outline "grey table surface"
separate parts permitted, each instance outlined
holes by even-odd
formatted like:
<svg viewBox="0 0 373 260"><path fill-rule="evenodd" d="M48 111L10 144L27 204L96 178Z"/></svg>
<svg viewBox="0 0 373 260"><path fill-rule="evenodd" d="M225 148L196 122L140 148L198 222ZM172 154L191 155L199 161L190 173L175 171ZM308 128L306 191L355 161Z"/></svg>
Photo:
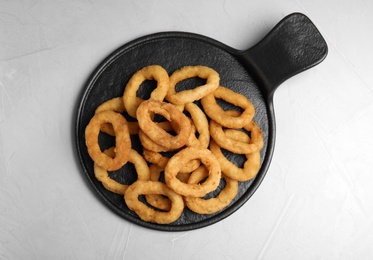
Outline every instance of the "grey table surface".
<svg viewBox="0 0 373 260"><path fill-rule="evenodd" d="M322 0L240 1L227 0L205 1L117 1L12 1L2 0L0 4L0 259L267 259L371 259L373 255L371 244L373 240L373 72L373 15L373 2L365 0L326 1ZM185 232L160 232L135 225L119 217L97 200L87 183L76 158L73 135L76 102L87 78L100 61L119 46L138 37L161 31L184 31L198 33L215 39L237 49L245 49L255 44L281 19L292 12L303 12L314 22L328 43L329 56L319 65L286 81L277 90L274 97L277 126L276 146L271 166L261 186L250 200L231 216L209 227Z"/></svg>

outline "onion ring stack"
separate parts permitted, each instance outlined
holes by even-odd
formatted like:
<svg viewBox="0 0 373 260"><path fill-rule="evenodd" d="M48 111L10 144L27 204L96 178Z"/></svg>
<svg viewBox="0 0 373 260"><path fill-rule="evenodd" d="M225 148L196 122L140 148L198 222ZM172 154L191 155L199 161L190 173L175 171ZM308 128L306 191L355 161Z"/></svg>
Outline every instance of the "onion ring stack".
<svg viewBox="0 0 373 260"><path fill-rule="evenodd" d="M129 209L135 212L141 220L161 224L169 224L178 220L186 207L197 214L213 214L222 210L233 202L237 195L240 182L249 181L255 177L261 165L260 151L263 147L263 137L261 129L253 120L255 113L255 107L247 97L220 85L220 74L208 66L185 66L170 74L160 65L150 65L136 71L124 87L123 95L106 101L97 107L93 116L86 127L85 138L88 153L93 160L95 177L108 191L121 195ZM114 178L111 172L122 169L128 163L133 163L138 178L130 183L122 183ZM145 80L154 80L158 83L154 90L149 90L150 98L145 100L137 96L137 91ZM195 77L204 79L206 83L189 86L184 90L177 90L177 83ZM115 138L115 146L105 150L100 143L99 135L108 135ZM229 160L225 152L243 155L246 159L243 165L239 166ZM219 99L230 104L239 110L224 110L216 100ZM134 147L130 138L137 138L142 147ZM120 174L131 174L125 171ZM133 120L127 121L130 116Z"/></svg>

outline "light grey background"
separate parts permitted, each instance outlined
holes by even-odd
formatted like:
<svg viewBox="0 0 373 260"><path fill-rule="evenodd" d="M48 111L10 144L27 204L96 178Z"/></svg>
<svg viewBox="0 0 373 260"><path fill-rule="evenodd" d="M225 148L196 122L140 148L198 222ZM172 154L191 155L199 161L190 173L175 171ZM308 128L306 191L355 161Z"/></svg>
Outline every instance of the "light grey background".
<svg viewBox="0 0 373 260"><path fill-rule="evenodd" d="M0 5L0 259L280 259L371 259L373 255L371 244L373 240L373 64L373 2L368 0L290 0L272 1L268 0L152 1L139 0L135 1L19 1L1 0ZM171 30L192 32L206 35L238 49L247 49L259 40L283 17L295 11L305 13L316 24L328 43L329 51L327 59L318 66L287 81L278 88L274 99L277 123L277 141L272 164L264 181L252 198L238 211L228 218L212 226L189 232L168 233L145 229L121 219L96 199L87 185L77 162L72 136L75 104L86 79L99 62L120 45L146 34Z"/></svg>

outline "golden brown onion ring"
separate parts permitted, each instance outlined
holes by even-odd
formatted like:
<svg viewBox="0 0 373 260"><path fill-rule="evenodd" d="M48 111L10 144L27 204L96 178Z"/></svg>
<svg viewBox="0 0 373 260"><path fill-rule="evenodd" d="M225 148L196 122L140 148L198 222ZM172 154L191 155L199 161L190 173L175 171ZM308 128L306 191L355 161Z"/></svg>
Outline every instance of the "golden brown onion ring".
<svg viewBox="0 0 373 260"><path fill-rule="evenodd" d="M207 95L211 93L219 86L220 78L219 74L213 69L205 66L186 66L177 70L171 74L170 79L170 84L166 99L170 102L176 105L181 105L192 102L198 100ZM192 77L197 77L202 78L207 80L205 85L198 86L192 89L185 90L176 92L176 84L181 81Z"/></svg>
<svg viewBox="0 0 373 260"><path fill-rule="evenodd" d="M166 166L169 160L169 158L157 152L152 151L148 150L144 150L143 153L145 160L153 164L155 164L164 169ZM189 161L181 168L180 173L190 173L199 167L201 163L199 159L194 159L190 161Z"/></svg>
<svg viewBox="0 0 373 260"><path fill-rule="evenodd" d="M215 157L210 150L206 149L202 149L193 147L188 147L173 155L169 160L165 168L165 176L166 184L173 190L179 194L185 196L201 197L212 191L216 189L219 184L221 175L221 171L219 163ZM190 184L182 183L177 177L177 175L180 171L183 166L193 159L200 159L202 164L206 166L209 171L209 175L205 182L200 185L198 184Z"/></svg>
<svg viewBox="0 0 373 260"><path fill-rule="evenodd" d="M169 211L171 208L171 202L168 198L158 194L148 194L150 195L145 195L146 201L152 206L158 209L165 211ZM150 180L153 181L159 181L161 173L164 169L155 164L151 164L149 167L150 173Z"/></svg>
<svg viewBox="0 0 373 260"><path fill-rule="evenodd" d="M250 180L255 177L258 172L260 168L260 150L253 153L245 154L246 160L244 163L243 168L240 168L225 157L221 150L221 148L213 139L210 143L210 149L216 157L219 162L223 174L234 180L241 181L246 181ZM249 138L246 134L238 130L229 129L225 131L226 135L230 138L243 142L247 142Z"/></svg>
<svg viewBox="0 0 373 260"><path fill-rule="evenodd" d="M94 172L96 179L100 181L106 189L112 192L123 195L127 189L129 185L120 183L115 180L111 178L106 170L100 167L95 163L94 166ZM135 168L137 176L137 180L149 180L150 176L150 171L146 161L137 151L131 149L130 155L129 162L133 164ZM113 158L115 157L114 146L104 151L105 154Z"/></svg>
<svg viewBox="0 0 373 260"><path fill-rule="evenodd" d="M238 190L238 181L230 179L222 174L222 177L225 181L225 185L223 189L219 193L216 197L207 199L195 197L185 197L184 200L188 208L194 212L200 214L211 214L219 211L223 209L229 205L237 194ZM208 177L208 171L206 167L202 166L192 173L188 180L188 183L197 183L201 182L204 178Z"/></svg>
<svg viewBox="0 0 373 260"><path fill-rule="evenodd" d="M200 148L208 148L208 147L210 140L209 125L208 120L205 114L196 104L192 103L186 103L184 109L185 111L189 112L190 115L192 120L192 125L199 134L198 139L195 134L196 133L191 133L190 137L187 144L188 146L192 146Z"/></svg>
<svg viewBox="0 0 373 260"><path fill-rule="evenodd" d="M141 129L151 140L160 145L168 149L173 150L180 148L186 144L190 135L191 131L191 124L188 118L175 106L169 103L153 100L146 100L138 107L137 112L137 118ZM170 134L154 122L152 120L152 115L159 114L169 121L177 134L174 136Z"/></svg>
<svg viewBox="0 0 373 260"><path fill-rule="evenodd" d="M223 129L223 126L216 122L212 120L210 122L210 133L212 138L219 146L234 153L241 154L247 154L256 152L261 150L264 144L262 131L259 127L254 121L250 121L249 124L245 125L244 129L250 132L250 137L251 137L249 142L243 142L227 137ZM225 112L233 116L239 114L239 112L234 110L230 110Z"/></svg>
<svg viewBox="0 0 373 260"><path fill-rule="evenodd" d="M130 79L125 88L123 95L123 102L128 114L136 119L136 111L138 107L144 100L138 97L137 96L137 91L142 83L146 80L151 80L155 79L157 82L157 87L151 92L150 99L162 101L165 97L169 88L169 75L165 69L158 65L151 65L143 68L135 73Z"/></svg>
<svg viewBox="0 0 373 260"><path fill-rule="evenodd" d="M106 101L96 108L95 113L97 113L108 110L113 111L119 113L123 114L122 113L126 112L123 102L123 101L122 97L117 97ZM101 125L101 131L110 135L113 136L115 135L112 125L108 123ZM130 135L134 135L138 133L139 127L137 122L128 122L128 126Z"/></svg>
<svg viewBox="0 0 373 260"><path fill-rule="evenodd" d="M131 148L131 142L129 133L128 124L125 118L120 114L113 111L104 111L96 114L92 117L85 130L85 136L87 149L90 156L95 163L106 170L113 171L120 169L129 160ZM98 137L100 132L101 126L106 123L112 124L115 134L115 156L116 157L112 158L103 153L98 142Z"/></svg>
<svg viewBox="0 0 373 260"><path fill-rule="evenodd" d="M201 103L206 114L213 120L225 127L232 128L241 128L245 126L250 123L253 118L255 114L255 109L253 104L245 96L223 86L219 86L214 92L206 96L201 99ZM226 112L217 104L216 100L217 98L225 101L243 109L243 112L237 116Z"/></svg>
<svg viewBox="0 0 373 260"><path fill-rule="evenodd" d="M163 183L162 182L148 181L137 181L130 185L125 193L124 198L127 205L129 209L133 210L143 221L156 223L161 224L169 224L177 220L181 215L184 209L184 202L182 196L174 192ZM171 206L170 210L166 212L154 210L139 200L139 195L150 195L155 194L163 195L167 197L171 200Z"/></svg>

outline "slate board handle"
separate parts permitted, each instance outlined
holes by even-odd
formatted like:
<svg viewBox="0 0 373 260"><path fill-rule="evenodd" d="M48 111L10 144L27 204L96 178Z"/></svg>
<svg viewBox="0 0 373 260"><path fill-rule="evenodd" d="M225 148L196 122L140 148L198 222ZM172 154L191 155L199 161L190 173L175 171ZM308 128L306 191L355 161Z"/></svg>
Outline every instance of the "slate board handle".
<svg viewBox="0 0 373 260"><path fill-rule="evenodd" d="M239 57L245 65L249 66L255 76L263 87L266 96L272 98L274 92L279 85L289 78L322 62L327 57L328 49L326 42L316 27L307 16L301 13L292 13L280 21L261 41L251 48L239 54Z"/></svg>

